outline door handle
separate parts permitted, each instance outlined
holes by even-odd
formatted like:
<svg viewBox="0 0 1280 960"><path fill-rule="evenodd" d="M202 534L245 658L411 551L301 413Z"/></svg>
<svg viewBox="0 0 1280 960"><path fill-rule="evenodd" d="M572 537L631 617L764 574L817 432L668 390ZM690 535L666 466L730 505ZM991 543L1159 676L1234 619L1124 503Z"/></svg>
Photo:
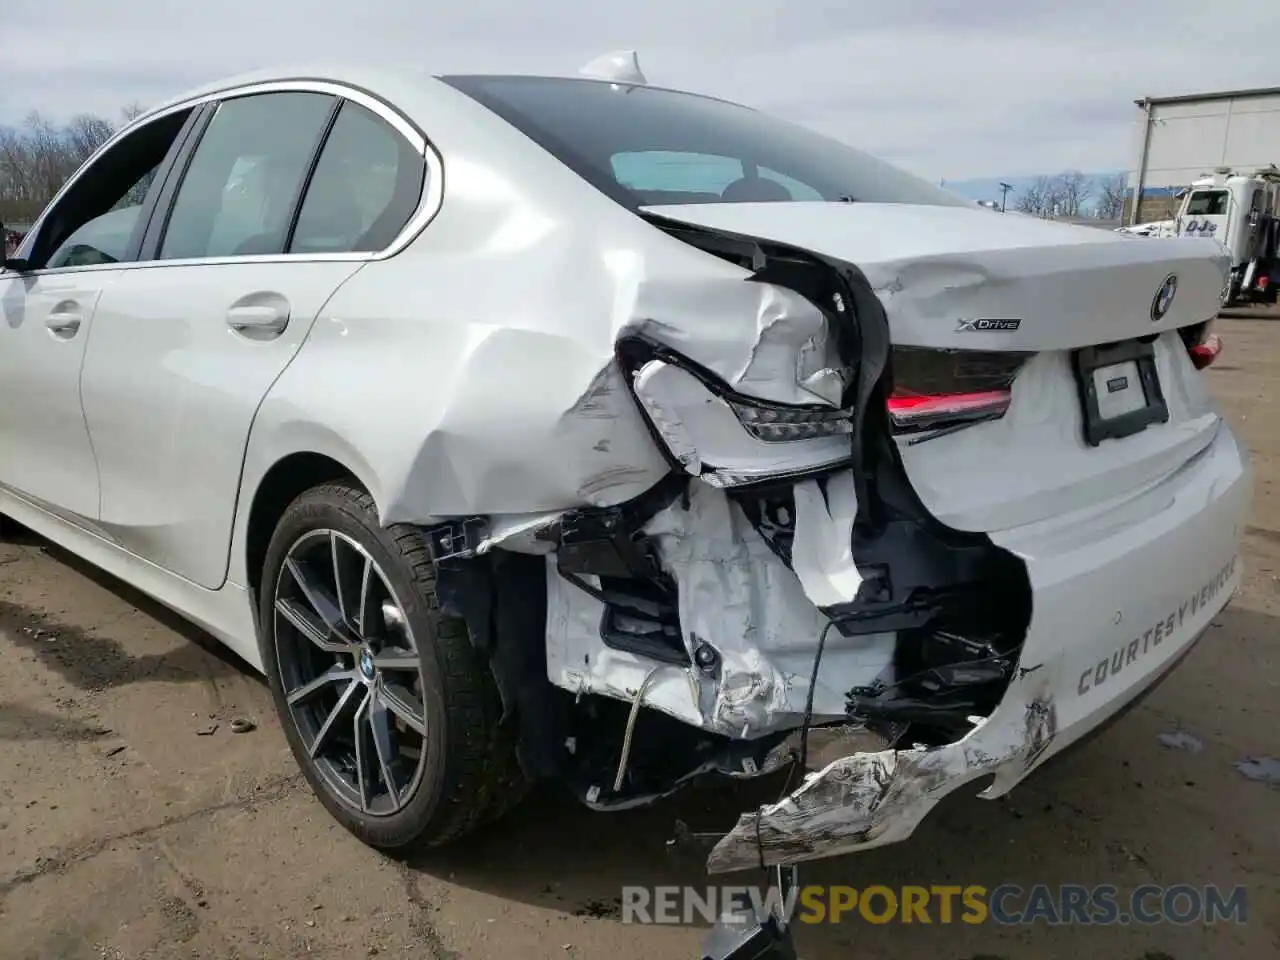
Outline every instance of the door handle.
<svg viewBox="0 0 1280 960"><path fill-rule="evenodd" d="M51 313L46 317L45 324L48 329L56 335L67 338L74 336L78 331L81 325L81 317L74 312L56 311Z"/></svg>
<svg viewBox="0 0 1280 960"><path fill-rule="evenodd" d="M276 306L268 305L247 304L229 308L226 317L226 322L234 330L243 333L280 334L287 326L290 318L288 310Z"/></svg>

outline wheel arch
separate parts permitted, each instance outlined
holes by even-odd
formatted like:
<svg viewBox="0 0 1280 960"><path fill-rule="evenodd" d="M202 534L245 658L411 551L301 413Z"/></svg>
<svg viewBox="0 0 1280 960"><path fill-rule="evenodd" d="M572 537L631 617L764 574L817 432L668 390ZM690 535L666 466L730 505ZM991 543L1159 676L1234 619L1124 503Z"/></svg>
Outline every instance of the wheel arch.
<svg viewBox="0 0 1280 960"><path fill-rule="evenodd" d="M248 511L244 542L244 561L248 587L255 603L268 547L276 527L290 503L305 491L321 484L337 480L348 480L360 485L367 492L374 493L355 471L331 455L310 451L297 451L279 458L263 475L256 487Z"/></svg>

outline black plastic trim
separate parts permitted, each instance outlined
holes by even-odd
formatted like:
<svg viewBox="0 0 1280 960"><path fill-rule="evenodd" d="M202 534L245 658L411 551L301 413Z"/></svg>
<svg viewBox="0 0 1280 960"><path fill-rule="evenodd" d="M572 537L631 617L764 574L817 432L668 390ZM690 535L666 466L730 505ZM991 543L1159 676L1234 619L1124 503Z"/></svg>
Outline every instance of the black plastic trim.
<svg viewBox="0 0 1280 960"><path fill-rule="evenodd" d="M181 127L170 146L153 182L146 195L139 218L127 249L127 261L138 262L147 234L165 188L173 174L174 167L182 155L186 144L200 120L202 108L190 109ZM153 122L164 122L165 116Z"/></svg>
<svg viewBox="0 0 1280 960"><path fill-rule="evenodd" d="M157 197L139 252L138 261L154 261L157 257L172 211L177 192L185 178L193 155L217 110L218 101L201 104L196 110L182 144L167 172L164 185Z"/></svg>
<svg viewBox="0 0 1280 960"><path fill-rule="evenodd" d="M343 108L349 101L339 97L334 97L329 113L313 144L311 156L304 176L300 179L290 204L290 213L287 227L280 251L275 252L284 253L290 250L305 198L332 130Z"/></svg>
<svg viewBox="0 0 1280 960"><path fill-rule="evenodd" d="M1121 439L1138 433L1153 424L1168 422L1169 410L1160 385L1152 341L1133 340L1114 344L1083 348L1075 352L1072 358L1082 405L1084 438L1089 445L1095 447L1107 439ZM1146 403L1143 408L1106 420L1101 417L1097 392L1092 376L1099 368L1132 361L1136 363Z"/></svg>

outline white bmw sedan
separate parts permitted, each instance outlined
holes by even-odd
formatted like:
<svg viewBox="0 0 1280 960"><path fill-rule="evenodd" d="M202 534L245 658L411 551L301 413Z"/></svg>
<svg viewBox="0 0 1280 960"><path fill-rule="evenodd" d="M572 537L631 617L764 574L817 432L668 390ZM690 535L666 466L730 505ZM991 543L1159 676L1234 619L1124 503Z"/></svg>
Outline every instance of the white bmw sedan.
<svg viewBox="0 0 1280 960"><path fill-rule="evenodd" d="M1245 457L1202 382L1228 263L1213 240L1148 240L985 210L842 144L735 103L629 81L340 69L268 72L210 85L148 112L116 135L67 182L0 273L0 511L196 621L267 676L293 753L324 806L362 840L381 848L450 842L512 806L532 780L560 778L593 810L632 808L702 776L757 777L790 768L793 777L779 802L745 812L709 854L712 872L817 858L904 839L945 794L981 777L994 797L1151 688L1192 646L1238 587L1238 541L1250 491Z"/></svg>

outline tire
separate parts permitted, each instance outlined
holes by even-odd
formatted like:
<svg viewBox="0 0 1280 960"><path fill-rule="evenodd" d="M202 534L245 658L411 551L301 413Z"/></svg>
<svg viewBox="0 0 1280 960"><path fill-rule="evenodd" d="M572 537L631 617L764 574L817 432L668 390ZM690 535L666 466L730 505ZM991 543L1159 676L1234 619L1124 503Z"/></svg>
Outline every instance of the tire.
<svg viewBox="0 0 1280 960"><path fill-rule="evenodd" d="M500 726L501 702L488 664L473 646L464 621L441 613L435 587L435 571L422 532L411 526L380 527L373 498L354 484L334 481L302 493L285 511L268 546L259 593L259 643L277 713L299 767L330 814L365 844L387 851L444 845L505 814L524 797L525 783L516 759L514 730ZM324 577L322 552L327 542L335 558L326 583L337 583L339 568L349 596L344 608L342 587L332 587L349 618L333 617L347 624L350 632L328 632L328 644L348 643L353 636L365 645L350 656L322 648L298 626L299 610L312 609L303 580L316 589ZM325 726L330 701L340 701L349 686L344 670L359 684L334 722ZM374 570L360 582L373 585L356 591L350 571L361 565L364 556ZM389 613L384 600L379 616L372 605L384 594L401 614ZM390 782L398 785L384 797L365 797ZM415 777L400 784L401 774L412 764ZM420 732L402 717L411 716L426 728ZM286 690L306 698L291 705ZM300 687L318 685L320 693L306 694ZM386 751L395 754L390 765L381 763ZM302 621L315 627L325 622L313 617ZM382 708L399 703L401 713ZM322 743L313 759L311 744ZM308 668L317 674L308 684ZM410 747L419 742L417 759Z"/></svg>

